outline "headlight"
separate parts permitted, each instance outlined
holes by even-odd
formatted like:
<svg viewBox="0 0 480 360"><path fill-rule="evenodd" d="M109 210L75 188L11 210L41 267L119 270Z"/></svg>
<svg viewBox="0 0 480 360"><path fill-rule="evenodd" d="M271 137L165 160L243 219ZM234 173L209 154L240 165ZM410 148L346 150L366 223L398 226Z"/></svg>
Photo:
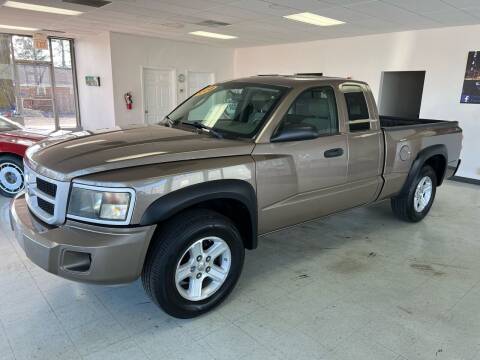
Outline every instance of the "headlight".
<svg viewBox="0 0 480 360"><path fill-rule="evenodd" d="M126 188L105 188L79 184L74 184L70 196L68 210L67 214L68 218L104 224L126 225L129 223L133 209L135 193L134 190Z"/></svg>

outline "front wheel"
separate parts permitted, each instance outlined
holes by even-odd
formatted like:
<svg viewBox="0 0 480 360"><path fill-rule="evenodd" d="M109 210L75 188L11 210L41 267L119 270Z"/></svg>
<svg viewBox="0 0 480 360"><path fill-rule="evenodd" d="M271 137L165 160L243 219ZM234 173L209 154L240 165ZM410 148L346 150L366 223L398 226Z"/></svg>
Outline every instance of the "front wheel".
<svg viewBox="0 0 480 360"><path fill-rule="evenodd" d="M401 197L392 198L391 202L392 210L396 216L406 221L413 222L421 221L429 212L434 200L436 194L437 178L435 172L430 165L425 165L416 178L410 185L407 194Z"/></svg>
<svg viewBox="0 0 480 360"><path fill-rule="evenodd" d="M0 155L0 194L7 197L12 197L24 189L24 171L23 164L21 159L11 155Z"/></svg>
<svg viewBox="0 0 480 360"><path fill-rule="evenodd" d="M142 274L142 281L145 289L150 298L166 312L174 317L183 318L191 318L202 314L212 309L221 303L233 289L241 273L244 259L244 246L240 235L234 224L227 218L222 215L207 209L195 209L178 214L172 219L154 236L152 245L149 251Z"/></svg>

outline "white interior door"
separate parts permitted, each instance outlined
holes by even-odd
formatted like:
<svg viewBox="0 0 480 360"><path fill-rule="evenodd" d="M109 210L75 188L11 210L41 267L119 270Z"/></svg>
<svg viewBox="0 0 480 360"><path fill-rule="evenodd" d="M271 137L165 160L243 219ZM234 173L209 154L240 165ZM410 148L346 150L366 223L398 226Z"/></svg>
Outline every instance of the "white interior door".
<svg viewBox="0 0 480 360"><path fill-rule="evenodd" d="M173 70L165 70L144 68L143 73L144 97L144 101L145 123L152 124L157 123L163 119L170 112L171 112L176 104L175 98L174 79L174 75Z"/></svg>
<svg viewBox="0 0 480 360"><path fill-rule="evenodd" d="M188 96L192 95L199 90L205 87L214 83L215 82L214 73L210 72L202 72L188 71L187 77L188 85Z"/></svg>

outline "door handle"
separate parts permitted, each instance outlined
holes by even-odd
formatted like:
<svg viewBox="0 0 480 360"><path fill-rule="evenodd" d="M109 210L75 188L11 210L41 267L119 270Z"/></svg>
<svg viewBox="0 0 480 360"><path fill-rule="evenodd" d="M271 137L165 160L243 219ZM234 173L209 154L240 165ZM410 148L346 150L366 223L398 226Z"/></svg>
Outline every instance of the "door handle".
<svg viewBox="0 0 480 360"><path fill-rule="evenodd" d="M324 153L324 157L326 158L339 157L343 155L344 154L344 150L341 148L333 148L335 149L326 150Z"/></svg>

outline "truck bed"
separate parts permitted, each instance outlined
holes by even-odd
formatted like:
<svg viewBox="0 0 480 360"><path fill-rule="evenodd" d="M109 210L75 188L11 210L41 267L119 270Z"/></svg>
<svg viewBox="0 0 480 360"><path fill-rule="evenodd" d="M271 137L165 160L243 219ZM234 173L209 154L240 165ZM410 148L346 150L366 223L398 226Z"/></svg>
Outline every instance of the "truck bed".
<svg viewBox="0 0 480 360"><path fill-rule="evenodd" d="M432 126L436 128L441 127L449 127L458 125L459 124L455 121L436 120L430 119L417 119L407 118L388 116L379 116L380 122L381 127L390 130L394 130L397 128L401 129L408 128L413 128L430 127Z"/></svg>
<svg viewBox="0 0 480 360"><path fill-rule="evenodd" d="M414 160L419 153L426 148L439 145L444 146L448 154L447 163L448 168L457 168L459 156L461 150L462 132L457 121L446 121L426 119L414 119L386 116L380 116L380 124L384 134L385 154L384 171L383 176L385 180L384 190L381 197L388 197L397 192L403 185ZM403 158L399 153L404 149Z"/></svg>

